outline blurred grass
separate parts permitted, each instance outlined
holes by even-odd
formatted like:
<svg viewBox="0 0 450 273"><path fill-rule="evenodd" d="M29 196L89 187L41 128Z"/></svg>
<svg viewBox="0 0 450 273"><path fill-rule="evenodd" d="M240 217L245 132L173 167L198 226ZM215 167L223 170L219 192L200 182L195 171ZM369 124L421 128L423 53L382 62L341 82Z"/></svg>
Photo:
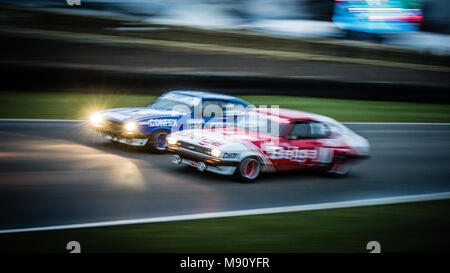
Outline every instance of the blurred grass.
<svg viewBox="0 0 450 273"><path fill-rule="evenodd" d="M12 93L0 93L0 118L22 118L77 119L87 119L91 113L98 110L112 108L129 107L148 106L157 96L120 94L93 94L71 93L21 93L16 92Z"/></svg>
<svg viewBox="0 0 450 273"><path fill-rule="evenodd" d="M388 122L450 122L450 105L446 104L430 104L420 103L398 102L373 101L315 98L284 96L241 96L241 98L250 102L256 105L280 105L280 107L300 110L320 114L334 118L339 121Z"/></svg>
<svg viewBox="0 0 450 273"><path fill-rule="evenodd" d="M284 96L240 96L245 100L256 105L277 105L281 107L308 111L332 117L340 121L392 122L450 122L450 104L435 104L352 100L315 98ZM0 118L38 118L61 119L86 119L93 111L110 108L146 106L152 102L156 97L147 95L74 93L34 93L2 92L0 96Z"/></svg>
<svg viewBox="0 0 450 273"><path fill-rule="evenodd" d="M367 252L366 243L374 240L380 242L382 252L447 252L450 239L448 232L450 225L450 200L435 201L389 205L275 214L160 223L84 229L6 234L0 234L0 251L7 252L66 252L65 247L68 241L76 240L80 242L83 252L289 252Z"/></svg>

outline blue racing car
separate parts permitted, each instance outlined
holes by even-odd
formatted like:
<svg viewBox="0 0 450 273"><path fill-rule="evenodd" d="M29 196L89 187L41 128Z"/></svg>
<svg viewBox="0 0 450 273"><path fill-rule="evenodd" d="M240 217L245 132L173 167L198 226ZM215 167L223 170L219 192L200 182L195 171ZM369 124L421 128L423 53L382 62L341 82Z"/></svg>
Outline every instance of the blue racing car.
<svg viewBox="0 0 450 273"><path fill-rule="evenodd" d="M228 116L236 116L247 108L252 106L247 102L235 97L207 92L191 91L172 91L163 94L151 104L146 107L117 108L96 112L90 116L90 127L103 135L105 139L135 146L144 146L154 152L159 153L165 151L166 141L166 137L171 131L198 128L202 128L208 126L212 127L218 122L222 127Z"/></svg>

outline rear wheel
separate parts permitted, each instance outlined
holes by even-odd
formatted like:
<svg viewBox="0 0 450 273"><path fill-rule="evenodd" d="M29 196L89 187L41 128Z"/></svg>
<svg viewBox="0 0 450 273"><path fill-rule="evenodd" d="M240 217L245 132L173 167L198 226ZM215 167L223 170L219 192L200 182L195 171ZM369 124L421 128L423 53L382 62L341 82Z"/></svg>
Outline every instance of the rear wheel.
<svg viewBox="0 0 450 273"><path fill-rule="evenodd" d="M247 157L242 160L237 168L235 172L235 176L242 182L247 183L252 183L256 181L259 176L261 169L261 165L258 159L253 157Z"/></svg>
<svg viewBox="0 0 450 273"><path fill-rule="evenodd" d="M151 152L157 153L161 153L165 152L166 146L166 138L169 133L168 131L164 130L160 130L155 132L150 136L146 146Z"/></svg>
<svg viewBox="0 0 450 273"><path fill-rule="evenodd" d="M348 160L344 158L336 157L327 172L328 173L335 176L345 176L349 174L351 170L351 165Z"/></svg>

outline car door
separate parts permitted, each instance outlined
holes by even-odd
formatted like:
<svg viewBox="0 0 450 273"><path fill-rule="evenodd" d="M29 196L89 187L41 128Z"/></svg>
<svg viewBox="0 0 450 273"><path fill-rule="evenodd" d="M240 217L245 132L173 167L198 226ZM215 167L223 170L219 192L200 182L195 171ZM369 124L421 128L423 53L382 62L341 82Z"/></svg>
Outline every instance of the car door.
<svg viewBox="0 0 450 273"><path fill-rule="evenodd" d="M221 127L234 124L236 118L238 114L239 114L245 110L245 106L241 104L229 101L219 100L204 100L202 106L202 114L203 112L202 118L204 121L205 127Z"/></svg>
<svg viewBox="0 0 450 273"><path fill-rule="evenodd" d="M286 156L283 169L309 169L317 167L328 161L330 156L330 151L323 147L323 139L327 138L329 134L329 129L326 124L320 122L309 120L297 120L292 123L290 129L283 140L280 145L285 151Z"/></svg>
<svg viewBox="0 0 450 273"><path fill-rule="evenodd" d="M191 113L187 114L183 117L183 121L184 129L182 130L193 129L202 128L204 124L204 122L202 116L202 100L200 99L199 98L200 102L198 103L193 105Z"/></svg>

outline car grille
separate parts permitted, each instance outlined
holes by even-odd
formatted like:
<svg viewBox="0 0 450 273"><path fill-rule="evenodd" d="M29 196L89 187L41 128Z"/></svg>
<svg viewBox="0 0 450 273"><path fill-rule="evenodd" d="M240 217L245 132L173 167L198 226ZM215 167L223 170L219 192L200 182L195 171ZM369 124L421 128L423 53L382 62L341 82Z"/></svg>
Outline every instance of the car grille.
<svg viewBox="0 0 450 273"><path fill-rule="evenodd" d="M106 119L104 122L105 126L105 127L108 131L115 132L119 132L123 131L123 126L124 126L123 122L122 122L111 120Z"/></svg>
<svg viewBox="0 0 450 273"><path fill-rule="evenodd" d="M204 154L210 155L211 153L211 149L209 148L204 147L196 145L191 144L186 142L180 141L178 144L179 147L192 151Z"/></svg>

